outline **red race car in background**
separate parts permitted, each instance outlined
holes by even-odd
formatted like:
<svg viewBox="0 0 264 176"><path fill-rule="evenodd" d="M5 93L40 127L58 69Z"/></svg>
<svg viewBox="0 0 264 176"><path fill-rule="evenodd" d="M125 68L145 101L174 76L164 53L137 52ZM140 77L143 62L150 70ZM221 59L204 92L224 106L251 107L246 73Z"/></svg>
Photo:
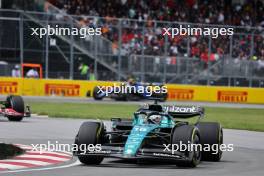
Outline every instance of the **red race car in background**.
<svg viewBox="0 0 264 176"><path fill-rule="evenodd" d="M24 101L22 97L20 96L13 95L9 95L6 99L5 101L0 101L0 115L4 115L3 116L8 118L9 121L20 121L25 117L30 117L31 115L30 111L30 107L24 105Z"/></svg>

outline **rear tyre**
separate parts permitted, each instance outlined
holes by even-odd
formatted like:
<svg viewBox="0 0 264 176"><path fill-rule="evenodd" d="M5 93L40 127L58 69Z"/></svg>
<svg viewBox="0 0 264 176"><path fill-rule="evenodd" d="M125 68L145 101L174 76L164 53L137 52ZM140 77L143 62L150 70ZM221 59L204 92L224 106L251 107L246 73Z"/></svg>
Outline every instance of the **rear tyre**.
<svg viewBox="0 0 264 176"><path fill-rule="evenodd" d="M97 87L99 86L96 86L93 91L93 98L96 100L102 100L103 98L103 96L100 96L100 91L99 93L100 89Z"/></svg>
<svg viewBox="0 0 264 176"><path fill-rule="evenodd" d="M118 101L127 101L128 100L128 96L127 95L122 93L117 93L119 94L112 94L110 97L115 100Z"/></svg>
<svg viewBox="0 0 264 176"><path fill-rule="evenodd" d="M139 101L143 99L143 96L139 94L128 93L126 97L127 97L126 100L129 101Z"/></svg>
<svg viewBox="0 0 264 176"><path fill-rule="evenodd" d="M85 144L87 146L90 144L96 145L97 144L101 144L104 131L103 124L98 122L84 122L81 126L79 130L78 134L75 140L75 142L79 148L81 144ZM88 165L96 165L101 163L104 158L103 156L95 156L83 155L79 155L78 157L81 163Z"/></svg>
<svg viewBox="0 0 264 176"><path fill-rule="evenodd" d="M168 94L166 93L153 93L152 97L154 98L158 98L160 102L165 102L167 100Z"/></svg>
<svg viewBox="0 0 264 176"><path fill-rule="evenodd" d="M220 161L222 156L222 152L220 149L220 145L223 144L223 132L222 128L220 124L215 122L199 122L197 126L199 129L201 137L201 143L203 146L203 148L207 148L210 147L210 151L203 151L202 154L202 160L205 161L216 161L214 162ZM217 151L218 152L216 152L212 150L216 150L217 149ZM217 147L216 149L216 147L213 146L217 146Z"/></svg>
<svg viewBox="0 0 264 176"><path fill-rule="evenodd" d="M173 132L172 139L172 145L175 144L179 146L181 142L184 145L188 146L188 144L200 144L200 137L198 129L196 127L189 125L181 125L183 126L175 127L175 128ZM182 167L195 167L200 163L201 157L201 152L199 148L199 147L196 148L199 150L193 150L189 151L187 148L185 151L180 151L178 152L183 152L188 158L188 160L184 161L180 161L176 163L177 166Z"/></svg>
<svg viewBox="0 0 264 176"><path fill-rule="evenodd" d="M17 112L23 114L24 116L25 109L24 110L24 106L25 108L23 99L21 96L17 96L11 95L7 97L6 102L6 106L7 108L11 108ZM7 116L8 120L11 121L21 121L23 118L23 116L11 116Z"/></svg>

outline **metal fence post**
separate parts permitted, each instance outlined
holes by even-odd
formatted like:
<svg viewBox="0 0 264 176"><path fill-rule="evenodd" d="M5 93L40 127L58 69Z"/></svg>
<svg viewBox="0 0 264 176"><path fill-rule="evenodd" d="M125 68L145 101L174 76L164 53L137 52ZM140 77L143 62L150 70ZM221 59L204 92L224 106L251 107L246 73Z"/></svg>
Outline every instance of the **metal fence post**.
<svg viewBox="0 0 264 176"><path fill-rule="evenodd" d="M249 60L250 64L246 66L250 67L249 68L249 87L252 87L253 79L253 69L254 71L253 67L254 63L253 64L254 60L253 62L254 50L254 30L251 34L251 42L250 57L250 62Z"/></svg>
<svg viewBox="0 0 264 176"><path fill-rule="evenodd" d="M251 34L251 42L250 46L251 44L250 53L250 58L251 60L254 54L254 30Z"/></svg>
<svg viewBox="0 0 264 176"><path fill-rule="evenodd" d="M190 42L191 44L190 40L190 36L188 35L187 35L187 57L190 57L191 55L191 51Z"/></svg>
<svg viewBox="0 0 264 176"><path fill-rule="evenodd" d="M233 53L233 35L231 35L230 38L229 53L229 56L232 57Z"/></svg>
<svg viewBox="0 0 264 176"><path fill-rule="evenodd" d="M190 51L191 50L190 47L190 37L191 36L187 35L187 69L186 74L187 72L186 79L188 81L188 85L190 83L189 78L191 75L191 78L193 73L191 73L189 72L193 69L191 67L192 62L190 61L191 57L189 56L191 56ZM191 70L189 69L190 67L191 69Z"/></svg>
<svg viewBox="0 0 264 176"><path fill-rule="evenodd" d="M23 12L20 12L20 16L19 27L19 36L20 40L19 38L20 44L20 65L21 63L20 69L21 75L23 78L22 71L22 65L24 62L24 36L23 38L24 34L23 30L24 26L23 24L24 20L24 16Z"/></svg>
<svg viewBox="0 0 264 176"><path fill-rule="evenodd" d="M230 38L229 53L229 59L231 59L233 54L233 35L231 35ZM231 79L230 75L226 75L228 76L228 86L231 86ZM224 73L224 69L223 67L223 71ZM225 73L222 74L225 75ZM225 63L225 58L224 61Z"/></svg>
<svg viewBox="0 0 264 176"><path fill-rule="evenodd" d="M121 58L122 42L122 30L121 19L119 19L118 22L118 29L119 27L118 32L118 47L119 45L118 49L119 47L118 54L118 81L122 80L121 79Z"/></svg>
<svg viewBox="0 0 264 176"><path fill-rule="evenodd" d="M140 73L141 81L145 81L145 76L144 72L145 64L144 47L145 35L145 22L143 23L142 32L142 52L141 50L142 58L140 60ZM140 56L139 57L140 59Z"/></svg>
<svg viewBox="0 0 264 176"><path fill-rule="evenodd" d="M167 69L166 60L168 56L168 37L169 36L165 35L165 45L164 49L165 49L164 55L165 57L163 59L163 69L164 67L163 74L163 82L165 83L167 79L166 80L167 76Z"/></svg>
<svg viewBox="0 0 264 176"><path fill-rule="evenodd" d="M70 79L74 79L74 54L73 41L74 43L73 35L71 35L70 51ZM71 19L70 23L71 21L71 28L73 28L73 19Z"/></svg>
<svg viewBox="0 0 264 176"><path fill-rule="evenodd" d="M207 85L210 85L210 71L211 63L210 59L211 55L212 39L209 35L209 42L208 47L209 45L208 50L209 48L208 52L208 56L207 71Z"/></svg>
<svg viewBox="0 0 264 176"><path fill-rule="evenodd" d="M95 53L96 59L94 59L94 72L95 80L99 79L98 78L98 67L97 66L98 62L97 64L98 54L98 39L95 35L96 40L95 38Z"/></svg>
<svg viewBox="0 0 264 176"><path fill-rule="evenodd" d="M45 43L45 54L46 52L45 59L45 78L48 79L49 75L49 38L48 34L46 34ZM49 18L49 14L45 15L47 16L46 23L46 27L48 27L49 22L48 24Z"/></svg>

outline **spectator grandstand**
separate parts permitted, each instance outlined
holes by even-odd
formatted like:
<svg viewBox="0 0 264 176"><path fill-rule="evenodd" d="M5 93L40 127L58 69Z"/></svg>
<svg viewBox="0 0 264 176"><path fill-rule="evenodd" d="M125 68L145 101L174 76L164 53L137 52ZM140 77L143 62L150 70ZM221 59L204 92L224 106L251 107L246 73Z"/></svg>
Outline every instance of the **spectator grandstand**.
<svg viewBox="0 0 264 176"><path fill-rule="evenodd" d="M255 26L264 25L264 10L263 1L260 0L256 1L246 0L243 4L237 3L232 3L232 1L226 0L221 0L217 1L211 0L188 0L184 1L180 0L167 0L163 1L157 0L146 0L144 1L130 0L62 0L50 0L51 3L60 8L65 10L68 13L74 15L83 15L120 18L126 18L138 20L154 20L163 21L200 23L213 24L220 24L240 26Z"/></svg>
<svg viewBox="0 0 264 176"><path fill-rule="evenodd" d="M28 2L24 4L17 0L11 8L27 10L20 11L17 15L20 19L24 18L24 30L17 31L11 32L11 27L6 27L6 35L2 35L2 41L9 41L2 44L3 56L9 55L10 48L15 47L15 57L19 56L17 47L22 35L27 48L24 49L27 60L33 61L37 57L42 58L39 64L48 65L44 71L50 69L50 73L45 73L46 77L68 77L69 63L72 71L71 78L79 79L77 70L80 63L83 62L91 67L94 72L96 79L105 80L121 80L131 74L143 81L157 81L177 83L246 86L253 86L256 79L256 86L264 86L264 63L264 2L260 0L153 0L140 1L136 0L41 0L36 2L37 8ZM36 38L24 37L30 35L30 27L40 26L44 27L48 24L52 26L86 28L102 28L102 36L88 36L84 38L64 36L53 36L51 40L56 43L49 46L47 38ZM179 28L179 26L195 28L231 28L235 31L233 35L220 35L216 38L203 35L179 35L172 37L164 34L164 28ZM14 40L8 40L14 32L17 36ZM60 73L55 65L60 61ZM6 17L17 16L2 12ZM12 24L8 20L3 20L3 24ZM16 41L13 47L12 41Z"/></svg>
<svg viewBox="0 0 264 176"><path fill-rule="evenodd" d="M212 58L216 58L220 57L224 54L230 54L230 42L228 37L221 36L213 40L210 50L212 56L208 56L209 49L208 46L208 39L201 36L192 36L190 40L192 46L188 49L186 46L188 41L188 37L180 36L173 39L169 37L169 46L165 52L164 37L162 37L162 26L171 24L161 22L196 23L206 25L224 25L237 26L237 31L246 33L243 35L235 35L232 44L232 57L238 59L249 59L253 58L262 59L264 55L263 35L257 35L262 33L261 27L264 27L264 6L263 1L245 1L241 4L226 0L220 0L216 3L212 0L188 0L184 1L178 0L168 0L164 1L154 0L139 1L135 0L118 0L114 1L108 0L50 0L50 3L60 8L64 11L72 15L86 15L91 16L106 17L106 19L99 18L96 24L104 28L105 36L113 42L113 50L118 42L118 33L114 18L134 19L125 21L121 24L125 26L122 31L122 44L123 54L140 54L143 52L147 55L164 55L164 53L171 56L191 56L198 57L207 63L208 57ZM91 26L95 21L89 20L78 17L82 25ZM251 31L242 31L238 29L242 26L249 27L256 27ZM251 38L254 37L254 51L250 50ZM146 22L146 27L143 32L140 28L143 20Z"/></svg>

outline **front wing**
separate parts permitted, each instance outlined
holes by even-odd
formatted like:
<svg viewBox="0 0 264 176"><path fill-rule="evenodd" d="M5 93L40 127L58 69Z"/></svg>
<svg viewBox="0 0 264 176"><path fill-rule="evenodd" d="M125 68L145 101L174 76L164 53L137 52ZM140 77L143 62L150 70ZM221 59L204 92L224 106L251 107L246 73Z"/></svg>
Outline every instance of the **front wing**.
<svg viewBox="0 0 264 176"><path fill-rule="evenodd" d="M20 113L11 108L0 108L0 115L2 115L6 117L8 116L17 117L22 117L20 116L26 117L30 117L31 115L30 109L28 105L26 108L26 112L24 113Z"/></svg>
<svg viewBox="0 0 264 176"><path fill-rule="evenodd" d="M101 150L99 151L86 151L86 153L82 153L74 152L75 157L76 156L80 156L84 155L89 156L102 156L111 158L130 159L154 159L170 161L185 161L189 159L187 155L186 157L185 154L180 152L175 152L172 154L171 152L165 151L162 149L155 148L149 149L151 148L145 148L139 149L136 155L135 156L125 155L123 154L124 148L124 147L103 146L102 146Z"/></svg>

